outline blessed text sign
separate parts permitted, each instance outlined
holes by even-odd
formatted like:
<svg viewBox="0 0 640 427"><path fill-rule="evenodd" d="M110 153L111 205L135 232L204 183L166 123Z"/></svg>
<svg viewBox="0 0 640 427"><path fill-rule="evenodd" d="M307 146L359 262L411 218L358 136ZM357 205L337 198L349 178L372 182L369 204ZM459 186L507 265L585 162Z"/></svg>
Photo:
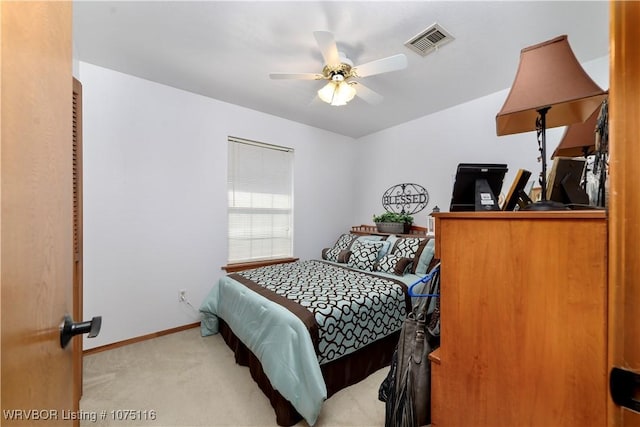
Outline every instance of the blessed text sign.
<svg viewBox="0 0 640 427"><path fill-rule="evenodd" d="M389 212L409 214L413 214L419 212L425 208L429 200L429 196L427 190L423 187L417 184L409 183L402 183L394 186L386 190L382 197L382 206Z"/></svg>

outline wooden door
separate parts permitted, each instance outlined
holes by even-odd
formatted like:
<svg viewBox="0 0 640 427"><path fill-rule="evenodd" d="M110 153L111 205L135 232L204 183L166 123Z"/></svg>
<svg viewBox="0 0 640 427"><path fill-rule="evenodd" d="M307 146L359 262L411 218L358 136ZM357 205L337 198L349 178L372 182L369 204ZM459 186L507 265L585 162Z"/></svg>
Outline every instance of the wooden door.
<svg viewBox="0 0 640 427"><path fill-rule="evenodd" d="M620 367L640 374L640 254L638 245L640 241L640 178L638 174L640 166L640 27L640 2L612 1L610 5L610 56L611 82L609 102L610 155L609 246L609 367ZM640 426L640 414L615 405L609 400L609 426L623 427ZM640 401L640 390L635 389L635 399Z"/></svg>
<svg viewBox="0 0 640 427"><path fill-rule="evenodd" d="M62 349L60 345L60 327L64 314L73 314L72 281L73 259L72 202L72 83L71 32L72 2L4 2L0 4L1 40L1 141L0 150L1 216L0 225L1 247L0 265L1 285L1 391L2 425L74 425L73 414L78 412L78 400L74 397L73 378L73 346Z"/></svg>

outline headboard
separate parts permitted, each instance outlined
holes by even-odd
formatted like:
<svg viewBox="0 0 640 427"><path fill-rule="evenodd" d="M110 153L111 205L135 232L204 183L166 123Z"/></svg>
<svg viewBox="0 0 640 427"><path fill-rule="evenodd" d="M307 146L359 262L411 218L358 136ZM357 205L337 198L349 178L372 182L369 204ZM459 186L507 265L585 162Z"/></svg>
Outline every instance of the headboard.
<svg viewBox="0 0 640 427"><path fill-rule="evenodd" d="M358 226L353 226L350 232L354 234L363 235L378 235L387 236L393 233L386 233L378 232L376 225L360 225ZM417 226L412 225L408 234L396 234L397 236L410 237L423 237L427 236L427 228L423 227Z"/></svg>

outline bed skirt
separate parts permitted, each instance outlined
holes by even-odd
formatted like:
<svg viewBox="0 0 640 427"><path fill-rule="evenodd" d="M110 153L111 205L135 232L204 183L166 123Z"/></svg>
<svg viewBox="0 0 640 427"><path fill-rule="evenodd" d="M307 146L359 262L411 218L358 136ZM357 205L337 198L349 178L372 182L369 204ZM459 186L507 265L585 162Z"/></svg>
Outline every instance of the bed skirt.
<svg viewBox="0 0 640 427"><path fill-rule="evenodd" d="M398 342L399 331L380 340L374 342L353 353L321 366L321 370L324 378L327 390L327 397L330 397L337 392L364 379L374 372L390 364L394 350ZM228 326L223 320L219 318L219 331L227 344L234 353L236 362L240 365L249 367L252 377L269 400L276 414L276 421L279 426L291 426L300 421L302 417L289 402L278 391L274 390L265 374L259 361L247 347L236 337Z"/></svg>

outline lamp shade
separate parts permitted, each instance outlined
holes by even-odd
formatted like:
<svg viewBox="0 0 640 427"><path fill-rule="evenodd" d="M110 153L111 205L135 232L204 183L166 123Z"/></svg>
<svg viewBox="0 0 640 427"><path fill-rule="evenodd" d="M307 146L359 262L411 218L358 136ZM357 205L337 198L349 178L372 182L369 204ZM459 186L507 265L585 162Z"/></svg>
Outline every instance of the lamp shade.
<svg viewBox="0 0 640 427"><path fill-rule="evenodd" d="M573 124L567 127L559 144L550 158L561 157L579 157L593 153L595 146L595 135L598 116L601 108L597 108L585 122Z"/></svg>
<svg viewBox="0 0 640 427"><path fill-rule="evenodd" d="M333 100L335 92L337 91L337 84L331 81L317 91L317 93L320 99L325 102L331 104Z"/></svg>
<svg viewBox="0 0 640 427"><path fill-rule="evenodd" d="M547 41L522 49L518 69L512 87L502 108L496 117L497 136L518 133L535 130L539 109L551 106L546 115L546 129L585 121L607 95L586 73L575 56L567 40L567 36L563 35Z"/></svg>
<svg viewBox="0 0 640 427"><path fill-rule="evenodd" d="M345 105L354 98L356 91L354 87L346 82L342 81L331 81L317 92L320 99L333 106L340 106Z"/></svg>

